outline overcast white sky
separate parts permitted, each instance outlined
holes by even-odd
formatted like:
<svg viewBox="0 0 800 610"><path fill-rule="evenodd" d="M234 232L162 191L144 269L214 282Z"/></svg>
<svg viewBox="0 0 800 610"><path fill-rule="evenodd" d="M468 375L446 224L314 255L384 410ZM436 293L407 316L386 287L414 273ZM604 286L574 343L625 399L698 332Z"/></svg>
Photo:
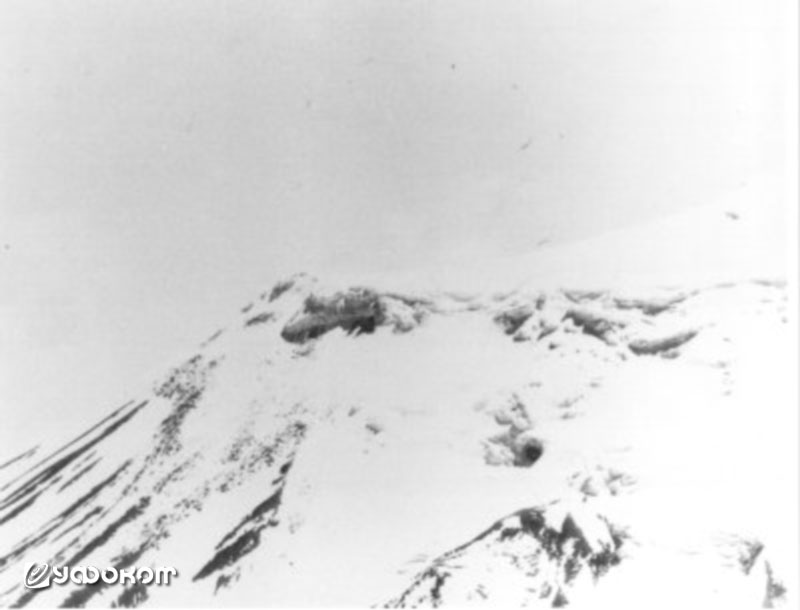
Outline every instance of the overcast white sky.
<svg viewBox="0 0 800 610"><path fill-rule="evenodd" d="M786 166L787 87L795 24L791 3L779 0L430 2L391 2L17 1L0 4L0 449L89 420L135 393L136 387L223 324L246 300L289 272L326 267L382 271L529 251L543 238L575 238L697 204L765 174L780 180Z"/></svg>

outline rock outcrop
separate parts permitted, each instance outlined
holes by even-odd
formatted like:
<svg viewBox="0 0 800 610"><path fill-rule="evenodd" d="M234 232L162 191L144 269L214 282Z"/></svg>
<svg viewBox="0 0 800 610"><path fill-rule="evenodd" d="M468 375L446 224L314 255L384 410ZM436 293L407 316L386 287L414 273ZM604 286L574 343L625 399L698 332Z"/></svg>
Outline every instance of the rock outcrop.
<svg viewBox="0 0 800 610"><path fill-rule="evenodd" d="M572 514L564 514L551 506L521 510L499 521L467 543L435 559L429 567L416 577L412 585L397 598L388 602L387 607L438 607L445 604L464 605L480 604L509 607L562 607L570 604L570 590L585 583L592 586L610 570L620 563L624 535L599 515L586 516L580 524Z"/></svg>
<svg viewBox="0 0 800 610"><path fill-rule="evenodd" d="M0 458L0 606L348 605L433 606L472 604L543 607L579 606L597 598L616 608L649 606L637 583L646 582L654 598L689 607L699 598L720 606L770 607L796 599L791 564L781 547L784 518L755 519L747 503L753 496L773 511L789 478L777 402L753 399L782 380L777 367L758 368L785 334L786 288L771 282L743 282L684 291L619 295L612 290L518 291L494 295L408 294L361 287L324 288L309 276L296 276L269 289L153 386L66 444ZM179 574L171 586L69 582L44 588L26 588L22 573L27 563L125 569L174 566ZM744 436L769 441L769 450L742 449ZM464 544L456 545L501 515L510 514ZM757 542L715 544L718 530L732 540Z"/></svg>

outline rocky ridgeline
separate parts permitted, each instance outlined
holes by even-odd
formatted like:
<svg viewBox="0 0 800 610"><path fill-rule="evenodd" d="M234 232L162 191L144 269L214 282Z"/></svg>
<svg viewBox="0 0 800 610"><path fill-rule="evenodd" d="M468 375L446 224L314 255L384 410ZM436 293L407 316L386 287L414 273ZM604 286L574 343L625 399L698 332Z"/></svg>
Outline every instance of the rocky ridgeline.
<svg viewBox="0 0 800 610"><path fill-rule="evenodd" d="M568 358L579 352L620 366L639 358L677 359L714 324L714 320L688 316L696 301L718 297L738 286L715 286L700 290L640 296L576 290L488 295L425 294L401 295L361 287L326 291L312 278L302 275L280 283L242 310L241 322L217 332L204 343L201 351L167 374L148 395L123 405L80 436L46 456L32 450L1 465L19 469L0 482L0 605L20 607L32 604L79 606L91 603L131 607L159 601L148 587L69 584L55 589L24 589L22 567L33 561L59 565L93 564L123 569L167 561L170 537L196 527L203 513L216 510L217 531L196 530L195 537L207 538L198 570L184 576L209 604L222 591L235 588L244 567L277 529L289 527L282 518L282 497L296 456L303 452L308 429L316 424L323 406L304 404L274 389L281 380L270 380L270 362L309 357L330 332L344 333L352 338L380 332L408 334L442 316L482 315L521 349L527 346L537 358ZM574 588L591 588L626 561L625 547L636 547L636 535L599 512L566 510L558 504L520 508L464 544L430 561L395 598L372 601L402 607L486 602L555 607L570 603ZM514 397L498 408L488 408L483 445L485 467L537 468L549 449L525 400ZM635 486L635 477L601 466L589 475L575 475L563 482L587 502L600 495L618 495ZM265 376L238 403L219 393L234 382L241 361L238 344L248 345ZM745 286L781 309L786 298L781 283L762 282ZM764 574L765 605L778 603L786 591L768 562ZM569 397L558 404L561 421L577 415ZM743 560L741 570L749 575L756 557Z"/></svg>

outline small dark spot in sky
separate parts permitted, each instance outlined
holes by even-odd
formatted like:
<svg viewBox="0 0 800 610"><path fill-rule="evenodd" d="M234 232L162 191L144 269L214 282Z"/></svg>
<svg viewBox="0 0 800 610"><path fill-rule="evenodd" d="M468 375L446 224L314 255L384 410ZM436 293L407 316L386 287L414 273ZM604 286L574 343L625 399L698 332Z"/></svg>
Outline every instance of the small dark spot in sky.
<svg viewBox="0 0 800 610"><path fill-rule="evenodd" d="M565 137L565 133L563 132L558 132L558 137L563 140Z"/></svg>
<svg viewBox="0 0 800 610"><path fill-rule="evenodd" d="M532 143L532 138L528 138L520 147L518 150L523 151L528 149Z"/></svg>
<svg viewBox="0 0 800 610"><path fill-rule="evenodd" d="M737 220L739 219L739 215L734 212L730 211L726 212L726 214L727 217L733 220Z"/></svg>
<svg viewBox="0 0 800 610"><path fill-rule="evenodd" d="M454 63L453 62L450 66L451 70L455 70L456 68L456 64Z"/></svg>

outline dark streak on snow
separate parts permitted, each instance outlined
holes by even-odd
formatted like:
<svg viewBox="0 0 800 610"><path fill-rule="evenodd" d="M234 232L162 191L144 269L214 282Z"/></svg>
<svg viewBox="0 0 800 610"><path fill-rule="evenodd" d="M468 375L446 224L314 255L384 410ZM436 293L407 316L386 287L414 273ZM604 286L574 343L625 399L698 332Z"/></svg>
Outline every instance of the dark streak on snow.
<svg viewBox="0 0 800 610"><path fill-rule="evenodd" d="M271 321L275 317L273 313L269 312L263 312L248 319L245 324L245 327L249 327L262 324Z"/></svg>
<svg viewBox="0 0 800 610"><path fill-rule="evenodd" d="M85 558L95 551L103 546L124 526L134 521L143 514L150 502L150 498L146 496L140 499L138 503L129 507L122 516L110 524L97 536L91 540L82 548L65 562L66 565L77 565ZM90 598L102 590L102 582L95 585L84 585L70 594L59 607L75 607L82 606ZM15 602L12 607L25 607L42 589L34 589L28 591Z"/></svg>
<svg viewBox="0 0 800 610"><path fill-rule="evenodd" d="M146 405L148 401L144 401L125 415L107 427L97 436L87 443L63 457L30 478L13 491L0 502L0 510L5 509L33 494L33 499L26 502L29 507L41 493L54 484L58 480L56 476L71 463L109 436L126 423Z"/></svg>
<svg viewBox="0 0 800 610"><path fill-rule="evenodd" d="M61 526L75 513L84 506L104 489L113 484L117 477L126 470L131 461L124 464L107 478L93 487L90 491L79 498L57 516L46 523L44 531L32 538L26 538L9 554L0 558L0 571L4 570L9 563L25 554L28 550L41 544L51 534ZM68 532L78 527L100 511L101 507L96 507L77 523L67 529L53 540L59 540Z"/></svg>
<svg viewBox="0 0 800 610"><path fill-rule="evenodd" d="M53 539L55 541L59 540L65 536L69 533L77 529L82 526L88 521L99 514L103 512L103 506L96 506L82 517L79 521L67 528L57 536Z"/></svg>
<svg viewBox="0 0 800 610"><path fill-rule="evenodd" d="M282 490L278 490L253 511L246 521L253 526L242 533L232 542L217 551L210 561L205 564L193 578L193 582L205 578L214 572L236 563L240 558L254 550L260 544L261 532L272 525L272 521L265 522L264 513L269 512L275 513L280 504ZM240 524L237 529L241 528L244 524ZM234 533L232 531L225 539Z"/></svg>
<svg viewBox="0 0 800 610"><path fill-rule="evenodd" d="M201 580L219 570L234 564L242 557L250 553L260 544L262 531L277 524L273 519L280 505L284 482L283 478L291 467L291 460L281 467L280 487L266 499L259 504L237 524L235 528L225 535L215 547L217 552L201 569L193 578L193 581Z"/></svg>
<svg viewBox="0 0 800 610"><path fill-rule="evenodd" d="M136 607L148 599L147 586L141 583L138 583L126 588L118 597L116 601L111 604L111 608L132 608Z"/></svg>
<svg viewBox="0 0 800 610"><path fill-rule="evenodd" d="M58 493L60 493L69 487L80 479L86 474L94 468L103 458L98 458L80 470L73 476L69 479L58 489Z"/></svg>
<svg viewBox="0 0 800 610"><path fill-rule="evenodd" d="M0 465L0 471L19 461L22 461L28 459L34 455L38 451L39 447L38 445L26 451L11 458L5 462Z"/></svg>
<svg viewBox="0 0 800 610"><path fill-rule="evenodd" d="M41 460L16 478L0 487L0 491L3 491L24 476L42 465L71 446L77 443L92 432L117 416L122 411L134 402L130 401L115 410L96 424L87 430L79 436ZM134 411L136 411L144 405L140 404Z"/></svg>

